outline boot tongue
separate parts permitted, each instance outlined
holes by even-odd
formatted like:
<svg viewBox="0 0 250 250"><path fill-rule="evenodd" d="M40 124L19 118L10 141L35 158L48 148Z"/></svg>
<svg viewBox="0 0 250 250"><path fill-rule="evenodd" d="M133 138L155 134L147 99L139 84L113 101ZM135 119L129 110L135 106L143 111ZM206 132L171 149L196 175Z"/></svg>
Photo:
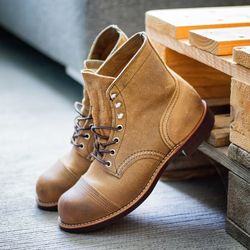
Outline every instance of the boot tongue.
<svg viewBox="0 0 250 250"><path fill-rule="evenodd" d="M116 78L110 77L108 77L96 74L86 70L82 72L83 76L84 82L88 93L92 110L93 121L96 126L112 126L112 113L110 104L109 95L107 95L107 90L108 88L114 80ZM108 136L109 136L111 130L99 129L97 132L103 135Z"/></svg>

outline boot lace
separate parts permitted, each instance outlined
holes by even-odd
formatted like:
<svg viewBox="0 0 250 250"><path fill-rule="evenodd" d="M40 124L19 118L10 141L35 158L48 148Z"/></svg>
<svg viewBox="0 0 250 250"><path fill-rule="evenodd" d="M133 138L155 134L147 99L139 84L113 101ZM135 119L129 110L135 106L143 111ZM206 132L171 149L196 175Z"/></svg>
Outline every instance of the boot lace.
<svg viewBox="0 0 250 250"><path fill-rule="evenodd" d="M75 102L74 104L74 108L78 115L74 120L74 132L71 139L71 143L75 146L78 147L83 148L83 144L81 142L80 144L75 142L78 137L82 137L86 139L89 139L90 135L87 133L82 134L79 132L84 131L90 131L91 129L91 125L87 127L82 127L84 126L80 125L80 122L88 120L92 120L92 116L91 115L87 115L87 116L81 113L82 105L83 107L82 103L78 102Z"/></svg>
<svg viewBox="0 0 250 250"><path fill-rule="evenodd" d="M101 139L109 140L109 136L103 135L97 132L96 130L107 130L118 131L121 129L119 124L117 127L103 126L97 126L93 125L91 128L91 129L94 134L95 141L94 144L94 149L91 155L94 158L102 164L106 166L110 166L110 162L102 159L105 153L106 154L112 154L113 152L113 150L111 149L107 149L108 146L115 144L119 142L119 138L115 138L111 141L104 142L100 142L100 138Z"/></svg>

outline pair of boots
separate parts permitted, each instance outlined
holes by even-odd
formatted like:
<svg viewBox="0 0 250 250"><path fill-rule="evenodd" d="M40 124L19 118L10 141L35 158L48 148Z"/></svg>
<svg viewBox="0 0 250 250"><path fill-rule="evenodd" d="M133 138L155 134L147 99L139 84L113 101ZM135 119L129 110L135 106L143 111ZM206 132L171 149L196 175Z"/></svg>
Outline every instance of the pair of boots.
<svg viewBox="0 0 250 250"><path fill-rule="evenodd" d="M189 154L196 150L203 140L207 138L213 126L214 119L206 104L189 84L165 65L144 32L138 33L128 39L124 33L116 26L109 26L100 33L94 42L82 71L85 86L83 102L74 104L78 115L75 120L75 129L72 139L72 150L39 178L36 188L38 207L55 211L58 207L60 227L67 231L90 231L107 225L128 214L143 202L153 189L168 163L180 153Z"/></svg>

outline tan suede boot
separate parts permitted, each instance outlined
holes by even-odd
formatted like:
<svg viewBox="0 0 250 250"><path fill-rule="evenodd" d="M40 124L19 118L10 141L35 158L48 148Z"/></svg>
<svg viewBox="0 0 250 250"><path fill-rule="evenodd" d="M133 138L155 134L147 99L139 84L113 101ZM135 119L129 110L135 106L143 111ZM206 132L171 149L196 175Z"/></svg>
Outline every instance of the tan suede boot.
<svg viewBox="0 0 250 250"><path fill-rule="evenodd" d="M60 227L67 231L76 232L83 232L93 230L107 225L132 211L146 199L159 179L167 164L181 152L188 154L192 153L209 134L213 126L213 116L195 90L185 81L166 67L149 41L146 34L142 32L135 35L117 51L94 73L83 71L83 76L90 98L94 125L91 130L95 133L95 150L92 155L95 159L86 173L79 180L76 184L61 196L58 207Z"/></svg>
<svg viewBox="0 0 250 250"><path fill-rule="evenodd" d="M84 97L82 103L75 103L75 108L78 114L75 120L75 130L71 141L73 146L70 152L60 159L49 169L39 177L36 187L38 207L48 210L57 210L57 202L60 196L67 190L76 183L80 176L86 172L91 162L89 156L93 149L93 134L90 129L93 122L90 107L88 94L86 90L84 92ZM98 69L107 57L120 47L127 39L126 35L116 26L112 25L106 28L98 35L93 44L87 59L84 63L84 68L94 71Z"/></svg>

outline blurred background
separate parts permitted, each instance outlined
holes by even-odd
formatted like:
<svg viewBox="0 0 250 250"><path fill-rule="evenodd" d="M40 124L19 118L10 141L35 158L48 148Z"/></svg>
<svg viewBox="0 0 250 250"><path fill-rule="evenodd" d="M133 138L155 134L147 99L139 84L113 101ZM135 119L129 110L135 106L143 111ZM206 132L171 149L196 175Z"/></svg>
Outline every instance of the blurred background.
<svg viewBox="0 0 250 250"><path fill-rule="evenodd" d="M212 0L208 1L204 0L177 0L173 1L169 0L69 0L39 0L41 1L27 0L23 1L19 0L0 0L0 25L21 39L47 56L64 66L69 75L80 82L79 71L82 67L82 63L88 52L90 46L97 33L106 26L113 23L116 24L130 36L136 32L144 30L144 18L146 10L156 9L179 8L196 7L236 5L249 4L250 0Z"/></svg>

